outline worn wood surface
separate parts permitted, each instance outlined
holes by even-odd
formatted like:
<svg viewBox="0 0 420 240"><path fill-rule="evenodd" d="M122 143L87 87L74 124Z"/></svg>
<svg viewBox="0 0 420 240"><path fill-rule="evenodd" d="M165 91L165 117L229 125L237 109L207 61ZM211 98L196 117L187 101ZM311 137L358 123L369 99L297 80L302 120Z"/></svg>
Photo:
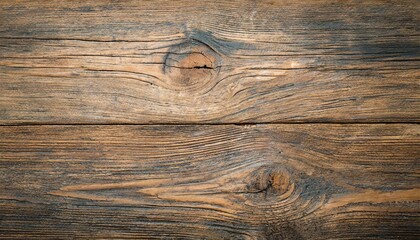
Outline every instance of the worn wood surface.
<svg viewBox="0 0 420 240"><path fill-rule="evenodd" d="M226 123L246 122L250 123L273 122L418 122L420 118L419 85L420 5L418 1L244 1L157 1L21 1L1 0L0 8L0 124L45 123Z"/></svg>
<svg viewBox="0 0 420 240"><path fill-rule="evenodd" d="M419 176L420 126L415 124L343 125L305 124L299 125L214 126L6 126L0 127L0 237L21 238L117 238L250 239L418 239L420 235L420 208Z"/></svg>
<svg viewBox="0 0 420 240"><path fill-rule="evenodd" d="M107 239L111 238L172 239L420 239L420 64L420 2L412 0L392 1L273 0L267 1L229 0L213 1L93 1L51 1L1 0L0 5L0 239Z"/></svg>

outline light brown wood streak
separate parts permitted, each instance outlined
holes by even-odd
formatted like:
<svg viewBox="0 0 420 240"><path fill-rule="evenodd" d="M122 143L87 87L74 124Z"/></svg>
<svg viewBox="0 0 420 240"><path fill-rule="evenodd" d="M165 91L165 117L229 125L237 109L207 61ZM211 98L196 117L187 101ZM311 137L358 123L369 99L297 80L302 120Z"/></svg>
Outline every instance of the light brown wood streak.
<svg viewBox="0 0 420 240"><path fill-rule="evenodd" d="M0 124L45 123L142 123L196 123L327 122L418 122L420 116L418 55L419 51L419 4L415 1L245 1L148 1L16 1L4 0L0 5Z"/></svg>
<svg viewBox="0 0 420 240"><path fill-rule="evenodd" d="M418 158L420 149L419 124L391 124L357 125L315 124L287 125L216 126L2 126L0 132L0 237L13 238L111 238L248 239L339 239L418 238L420 197Z"/></svg>
<svg viewBox="0 0 420 240"><path fill-rule="evenodd" d="M331 208L335 208L357 202L379 203L397 201L416 201L420 199L420 189L412 189L408 190L402 190L391 192L383 192L370 190L360 193L345 196L340 199L336 199L330 203L326 204L327 209Z"/></svg>

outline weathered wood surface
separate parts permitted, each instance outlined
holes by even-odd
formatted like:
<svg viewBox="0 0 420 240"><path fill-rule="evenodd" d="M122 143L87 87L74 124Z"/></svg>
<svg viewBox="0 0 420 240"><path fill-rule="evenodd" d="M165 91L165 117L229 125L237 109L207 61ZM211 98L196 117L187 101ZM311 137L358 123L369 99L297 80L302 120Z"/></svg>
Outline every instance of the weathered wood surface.
<svg viewBox="0 0 420 240"><path fill-rule="evenodd" d="M419 61L420 39L420 5L418 1L331 1L327 0L303 1L159 1L21 1L1 0L0 5L0 125L37 125L35 126L0 126L0 238L21 239L93 238L272 239L420 239L420 124L420 74ZM300 123L235 125L226 123ZM134 124L158 124L147 126Z"/></svg>
<svg viewBox="0 0 420 240"><path fill-rule="evenodd" d="M1 0L0 5L0 124L43 123L162 123L309 122L416 122L420 120L419 85L420 5L418 1L232 1L131 1L21 1Z"/></svg>
<svg viewBox="0 0 420 240"><path fill-rule="evenodd" d="M0 238L108 238L117 238L248 239L418 239L420 235L420 208L419 176L420 126L415 124L346 125L324 124L304 125L209 126L4 126L0 128Z"/></svg>

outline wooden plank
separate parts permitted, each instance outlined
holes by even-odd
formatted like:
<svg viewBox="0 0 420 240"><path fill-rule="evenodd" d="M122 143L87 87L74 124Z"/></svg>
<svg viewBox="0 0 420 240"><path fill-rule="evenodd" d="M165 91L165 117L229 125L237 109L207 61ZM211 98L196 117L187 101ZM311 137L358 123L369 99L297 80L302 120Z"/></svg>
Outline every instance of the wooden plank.
<svg viewBox="0 0 420 240"><path fill-rule="evenodd" d="M328 124L300 125L203 126L6 126L0 129L0 238L107 238L254 239L418 239L420 235L420 205L419 176L420 126L413 124L359 124L344 125Z"/></svg>
<svg viewBox="0 0 420 240"><path fill-rule="evenodd" d="M230 0L213 2L203 1L27 1L3 0L0 4L0 124L41 123L226 123L245 122L249 123L274 122L418 122L420 118L419 83L420 5L418 1L328 1L262 1Z"/></svg>

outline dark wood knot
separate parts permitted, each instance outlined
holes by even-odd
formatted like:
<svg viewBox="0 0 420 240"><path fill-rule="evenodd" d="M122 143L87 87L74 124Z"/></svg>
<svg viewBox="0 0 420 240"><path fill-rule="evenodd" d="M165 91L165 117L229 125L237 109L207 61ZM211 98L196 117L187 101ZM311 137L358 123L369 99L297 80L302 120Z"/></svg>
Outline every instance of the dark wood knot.
<svg viewBox="0 0 420 240"><path fill-rule="evenodd" d="M176 89L187 89L200 87L209 82L217 76L220 70L220 57L209 45L197 40L191 40L172 47L166 57L164 65L164 72L168 77L169 84Z"/></svg>
<svg viewBox="0 0 420 240"><path fill-rule="evenodd" d="M277 198L293 190L294 185L293 184L289 173L285 169L280 166L274 165L268 165L260 167L248 175L246 179L247 187L246 192L255 194L254 197L262 197L267 199L272 198Z"/></svg>

